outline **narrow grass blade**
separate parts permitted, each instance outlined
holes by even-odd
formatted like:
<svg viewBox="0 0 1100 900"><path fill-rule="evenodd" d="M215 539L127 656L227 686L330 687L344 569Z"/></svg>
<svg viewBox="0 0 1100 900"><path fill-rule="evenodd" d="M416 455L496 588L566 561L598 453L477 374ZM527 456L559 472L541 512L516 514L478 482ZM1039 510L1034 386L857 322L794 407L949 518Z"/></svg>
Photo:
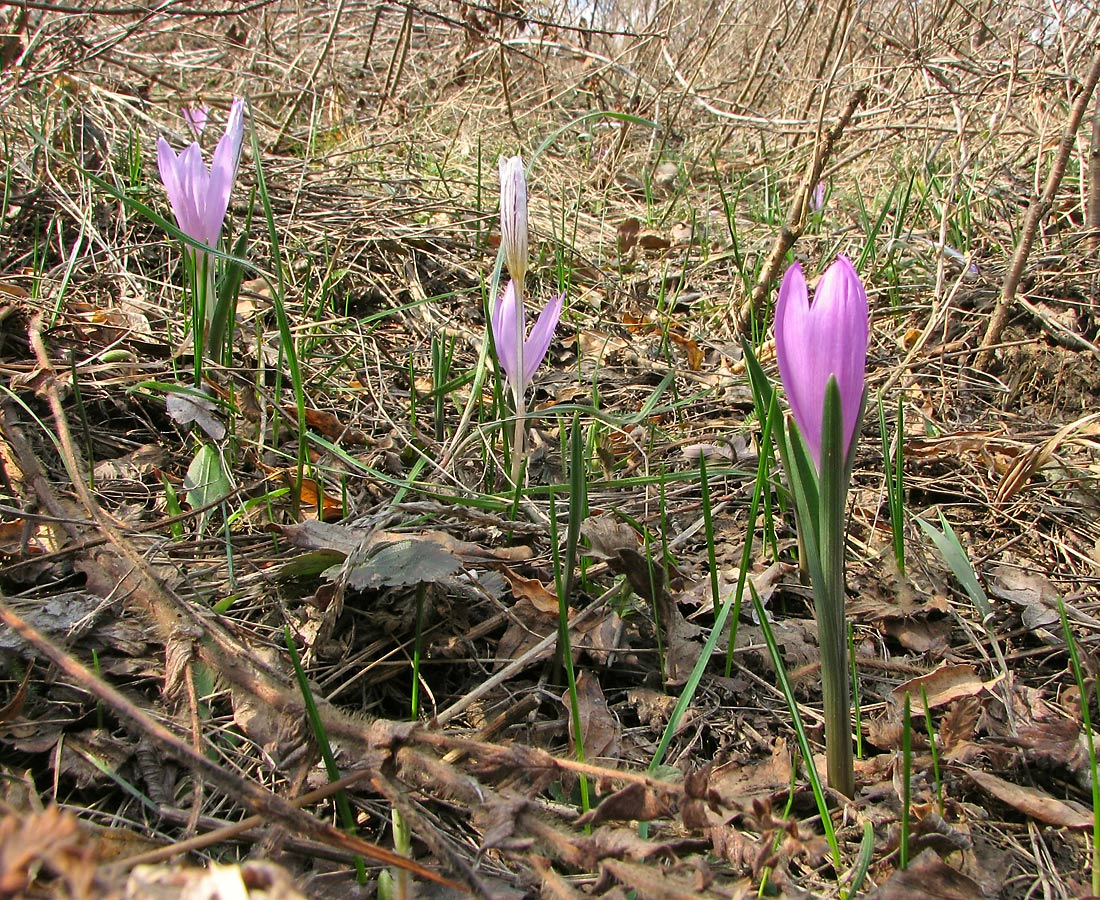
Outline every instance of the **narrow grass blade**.
<svg viewBox="0 0 1100 900"><path fill-rule="evenodd" d="M558 538L556 507L553 490L549 496L549 534L553 559L558 600L559 650L566 677L572 727L572 736L578 760L584 762L583 731L580 715L579 700L576 688L576 676L573 664L569 628L569 601L573 581L572 570L575 564L576 542L580 529L579 522L576 527L577 537L572 537L574 514L571 500L565 559L562 561ZM580 432L579 423L575 418L570 440L571 466L576 466L577 454L583 452L583 443L579 437ZM581 775L579 781L582 809L586 812L590 809L589 788L586 776ZM572 539L574 548L572 557L568 548Z"/></svg>
<svg viewBox="0 0 1100 900"><path fill-rule="evenodd" d="M932 541L941 555L980 613L984 624L993 617L993 608L956 534L944 515L940 512L941 531L920 517L916 517L916 521Z"/></svg>
<svg viewBox="0 0 1100 900"><path fill-rule="evenodd" d="M289 627L284 627L284 637L306 709L308 719L323 760L330 781L338 780L340 775L323 722L320 716L291 632ZM356 833L356 824L345 792L341 789L334 797L338 812L346 832L353 835ZM360 883L366 883L366 872L363 858L357 856L355 862L357 873Z"/></svg>
<svg viewBox="0 0 1100 900"><path fill-rule="evenodd" d="M298 444L296 485L292 500L292 512L296 518L300 510L301 492L307 455L308 435L306 420L306 404L303 380L290 323L285 304L285 281L277 227L261 161L262 157L255 128L250 126L251 142L255 168L257 190L263 207L271 246L271 257L275 275L271 293L272 303L280 336L280 343L290 373L297 417L297 432Z"/></svg>
<svg viewBox="0 0 1100 900"><path fill-rule="evenodd" d="M1075 639L1066 614L1064 602L1059 598L1059 613L1073 673L1077 687L1082 716L1082 724L1086 738L1091 778L1093 814L1093 826L1091 856L1091 889L1093 895L1100 895L1100 779L1098 773L1097 755L1089 708L1090 692L1087 688L1076 645Z"/></svg>
<svg viewBox="0 0 1100 900"><path fill-rule="evenodd" d="M849 884L847 890L843 892L841 896L847 898L855 897L861 888L871 865L874 849L874 829L871 821L864 821L864 832L856 862L853 868Z"/></svg>

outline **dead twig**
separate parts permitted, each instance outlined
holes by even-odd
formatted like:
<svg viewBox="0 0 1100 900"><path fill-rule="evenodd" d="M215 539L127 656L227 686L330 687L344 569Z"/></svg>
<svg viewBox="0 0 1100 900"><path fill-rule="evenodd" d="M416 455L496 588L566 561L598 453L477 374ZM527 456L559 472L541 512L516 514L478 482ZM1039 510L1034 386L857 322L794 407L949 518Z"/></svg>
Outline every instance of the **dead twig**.
<svg viewBox="0 0 1100 900"><path fill-rule="evenodd" d="M247 676L254 697L279 709L304 715L299 699L276 681L275 673L263 672L262 663L212 621L203 619L153 575L146 560L128 542L89 492L55 383L54 370L42 337L43 320L40 314L30 322L29 339L42 370L46 375L44 391L58 432L60 455L78 497L123 559L118 583L136 580L166 643L188 637L205 648L200 655L224 677L234 684L245 669L258 669ZM417 875L455 888L459 885L399 855L321 822L257 783L237 776L195 749L42 634L4 602L0 600L0 619L77 683L169 753L231 797L239 798L257 812L309 837L387 864L407 869ZM205 635L210 641L197 640Z"/></svg>
<svg viewBox="0 0 1100 900"><path fill-rule="evenodd" d="M818 144L786 221L779 232L750 297L737 311L734 326L739 333L747 333L753 320L761 311L766 297L788 252L805 230L810 195L817 183L838 141L858 108L866 100L867 88L861 87L854 92L837 122L826 133L823 140Z"/></svg>
<svg viewBox="0 0 1100 900"><path fill-rule="evenodd" d="M1096 47L1091 68L1073 106L1049 175L1041 195L1029 204L1022 233L1010 266L1002 284L1002 290L986 330L975 363L977 369L985 372L992 358L994 347L999 341L1013 306L1020 280L1040 224L1051 209L1076 140L1076 133L1100 76L1100 47Z"/></svg>
<svg viewBox="0 0 1100 900"><path fill-rule="evenodd" d="M451 887L461 889L460 885L391 851L341 831L333 826L322 822L251 780L239 777L192 747L32 626L5 602L0 599L0 620L80 686L108 706L121 718L162 747L166 752L215 785L228 796L240 799L265 818L277 821L296 832L388 865L400 867L420 877Z"/></svg>

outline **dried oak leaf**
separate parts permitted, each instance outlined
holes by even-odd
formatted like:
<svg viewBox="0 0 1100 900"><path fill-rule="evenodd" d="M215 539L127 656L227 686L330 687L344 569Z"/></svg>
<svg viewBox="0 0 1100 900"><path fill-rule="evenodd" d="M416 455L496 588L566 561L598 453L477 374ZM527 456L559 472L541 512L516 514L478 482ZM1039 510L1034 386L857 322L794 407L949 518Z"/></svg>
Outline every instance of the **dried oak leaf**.
<svg viewBox="0 0 1100 900"><path fill-rule="evenodd" d="M943 665L929 673L909 680L896 687L892 692L898 705L902 704L905 694L909 693L912 715L923 714L925 697L931 710L963 698L978 696L991 688L1000 680L1000 676L988 682L983 682L973 665Z"/></svg>
<svg viewBox="0 0 1100 900"><path fill-rule="evenodd" d="M940 753L944 758L957 762L970 762L982 752L982 748L975 742L977 727L981 711L981 703L977 697L968 697L953 703L941 719L939 730Z"/></svg>
<svg viewBox="0 0 1100 900"><path fill-rule="evenodd" d="M790 751L785 740L777 737L770 757L739 763L729 762L715 769L711 775L710 788L726 808L743 811L750 809L754 801L760 799L769 799L788 789L791 783L792 764Z"/></svg>
<svg viewBox="0 0 1100 900"><path fill-rule="evenodd" d="M989 590L993 596L1010 602L1019 609L1022 622L1028 629L1056 642L1061 642L1060 619L1057 607L1062 598L1054 584L1037 572L1023 569L1017 566L999 565L990 572L988 580Z"/></svg>
<svg viewBox="0 0 1100 900"><path fill-rule="evenodd" d="M508 610L509 624L497 644L496 655L500 667L507 665L508 661L519 659L557 629L559 623L549 613L536 609L530 601L525 598L519 600ZM553 646L547 648L545 656L553 654ZM538 660L531 659L532 664Z"/></svg>
<svg viewBox="0 0 1100 900"><path fill-rule="evenodd" d="M1024 749L1027 760L1049 768L1068 770L1075 774L1084 772L1089 766L1087 746L1083 746L1081 726L1077 721L1058 714L1053 710L1049 710L1050 714L1019 724L1014 742Z"/></svg>
<svg viewBox="0 0 1100 900"><path fill-rule="evenodd" d="M988 793L1027 816L1047 824L1079 830L1092 828L1092 813L1080 803L1059 800L1041 790L1015 784L983 771L974 770L967 773L973 782Z"/></svg>
<svg viewBox="0 0 1100 900"><path fill-rule="evenodd" d="M586 517L581 526L581 535L587 539L589 546L586 553L596 559L605 560L615 559L619 550L625 548L637 551L640 542L636 531L627 524L614 516L608 515Z"/></svg>
<svg viewBox="0 0 1100 900"><path fill-rule="evenodd" d="M0 898L21 897L32 884L41 881L42 874L49 873L63 879L71 900L89 900L103 896L101 888L95 885L97 854L95 847L86 839L75 816L52 805L39 813L6 815L0 822ZM66 892L53 888L50 896L65 896Z"/></svg>
<svg viewBox="0 0 1100 900"><path fill-rule="evenodd" d="M697 870L687 875L665 871L662 867L606 858L601 864L601 887L605 882L609 888L612 878L635 892L639 900L711 900L716 897L725 900L740 900L755 895L755 891L748 879L722 883L721 888L708 887L699 882L706 877Z"/></svg>
<svg viewBox="0 0 1100 900"><path fill-rule="evenodd" d="M912 861L907 869L895 871L881 887L867 895L867 900L981 900L987 896L976 882L949 866L932 850L925 850Z"/></svg>
<svg viewBox="0 0 1100 900"><path fill-rule="evenodd" d="M540 581L534 578L529 578L516 574L506 567L501 567L500 570L509 584L514 598L518 601L526 601L536 610L544 615L556 617L559 615L559 601L556 593L551 591Z"/></svg>
<svg viewBox="0 0 1100 900"><path fill-rule="evenodd" d="M597 676L584 669L576 680L577 702L585 760L618 760L621 748L621 725L608 706ZM569 733L571 742L575 733L575 726L572 720L572 707L567 693L561 698L569 719Z"/></svg>
<svg viewBox="0 0 1100 900"><path fill-rule="evenodd" d="M631 251L637 243L641 227L641 223L639 219L635 217L629 217L619 224L617 231L617 238L618 252L625 255Z"/></svg>
<svg viewBox="0 0 1100 900"><path fill-rule="evenodd" d="M667 815L670 810L669 801L640 783L632 783L604 798L596 808L580 816L576 821L576 825L595 825L610 821L648 821Z"/></svg>

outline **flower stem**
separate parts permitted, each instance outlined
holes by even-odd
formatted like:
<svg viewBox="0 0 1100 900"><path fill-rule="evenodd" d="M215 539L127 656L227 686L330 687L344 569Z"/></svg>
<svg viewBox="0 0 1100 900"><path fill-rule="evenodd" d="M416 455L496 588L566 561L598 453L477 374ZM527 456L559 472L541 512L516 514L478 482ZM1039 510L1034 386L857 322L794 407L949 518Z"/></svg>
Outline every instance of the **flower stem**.
<svg viewBox="0 0 1100 900"><path fill-rule="evenodd" d="M826 390L822 440L818 542L822 578L813 584L816 615L819 633L828 780L831 787L848 797L854 796L854 764L851 729L851 701L845 607L845 553L846 499L849 476L843 446L840 396L835 379L831 379Z"/></svg>
<svg viewBox="0 0 1100 900"><path fill-rule="evenodd" d="M515 486L519 488L522 471L522 461L524 457L525 450L524 446L525 436L524 420L525 416L524 398L522 394L515 394L515 425L512 448L511 479Z"/></svg>
<svg viewBox="0 0 1100 900"><path fill-rule="evenodd" d="M524 325L524 286L521 280L513 279L515 303L515 330L517 379L512 386L515 409L515 425L512 449L511 480L518 489L522 472L522 463L525 453L525 404L526 384L523 378L525 368L524 353L525 330Z"/></svg>

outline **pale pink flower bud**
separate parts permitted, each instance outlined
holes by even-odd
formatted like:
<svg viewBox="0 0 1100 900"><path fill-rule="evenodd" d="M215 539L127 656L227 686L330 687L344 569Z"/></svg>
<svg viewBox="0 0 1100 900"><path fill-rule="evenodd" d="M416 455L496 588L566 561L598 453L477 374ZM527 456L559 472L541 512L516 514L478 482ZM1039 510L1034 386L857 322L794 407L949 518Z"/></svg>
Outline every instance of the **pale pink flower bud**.
<svg viewBox="0 0 1100 900"><path fill-rule="evenodd" d="M521 296L528 263L528 225L526 180L522 159L518 156L507 158L501 156L498 162L501 186L500 214L501 218L501 237L506 267L511 278L518 283Z"/></svg>

